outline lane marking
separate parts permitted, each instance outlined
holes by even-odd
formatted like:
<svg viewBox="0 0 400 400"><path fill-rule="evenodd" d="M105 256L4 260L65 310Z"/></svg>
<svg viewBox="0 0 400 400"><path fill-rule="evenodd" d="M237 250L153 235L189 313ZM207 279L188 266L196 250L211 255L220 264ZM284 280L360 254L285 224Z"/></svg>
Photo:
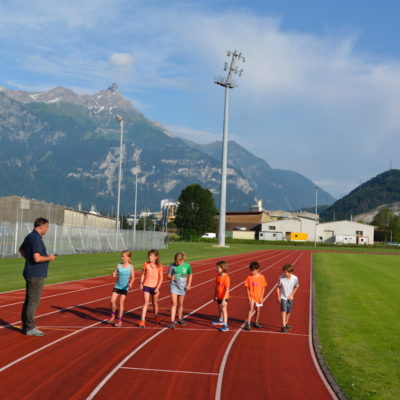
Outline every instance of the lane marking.
<svg viewBox="0 0 400 400"><path fill-rule="evenodd" d="M0 368L0 373L7 369L16 364L28 358L33 355L38 353L60 342L77 334L85 331L95 326L100 324L105 323L106 320L104 319L88 326L80 330L71 333L45 345L27 354ZM163 328L151 338L147 340L141 345L137 349L137 351L154 338L156 337L168 328ZM206 281L192 287L192 289L215 280L215 278ZM188 316L196 312L203 307L213 302L213 299L207 303L192 312ZM142 308L142 305L138 306L125 312L126 313L134 311ZM232 274L237 272L248 266L246 266L237 269L230 274ZM159 301L163 300L170 297L169 295L159 299ZM273 263L269 268L273 265L279 261ZM99 300L95 300L88 303L94 302ZM71 306L70 308L77 307L75 306ZM121 363L117 365L124 365ZM110 298L108 296L104 298ZM48 313L53 314L54 312ZM238 286L242 284L241 282ZM112 375L109 374L111 378Z"/></svg>
<svg viewBox="0 0 400 400"><path fill-rule="evenodd" d="M218 375L216 390L215 395L215 400L220 400L221 398L223 379L225 369L228 357L232 347L242 329L238 329L233 336L228 345L226 349L223 357L221 363ZM272 289L269 292L264 299L264 301L269 297L276 288L277 284L276 283ZM293 263L294 265L299 260L303 253L300 254ZM240 328L243 328L246 322L245 320Z"/></svg>
<svg viewBox="0 0 400 400"><path fill-rule="evenodd" d="M89 395L86 399L88 400L92 400L120 368L131 358L144 347L153 340L157 337L164 332L169 330L168 328L164 328L149 338L130 353L119 363L111 370L95 388ZM189 314L185 315L183 318L187 318L187 317L210 304L214 303L214 300L210 300ZM270 269L275 264L282 261L280 259L266 268L266 270ZM238 287L243 285L244 281L238 284L231 289L232 291ZM248 267L247 264L246 266L238 269L230 273L232 274L241 270ZM290 254L288 254L282 258L288 258ZM215 277L211 280L214 281Z"/></svg>
<svg viewBox="0 0 400 400"><path fill-rule="evenodd" d="M154 369L144 368L126 367L122 367L119 369L136 370L145 371L158 372L177 373L183 374L187 374L206 375L218 375L217 373L207 372L186 371L176 370L172 370Z"/></svg>

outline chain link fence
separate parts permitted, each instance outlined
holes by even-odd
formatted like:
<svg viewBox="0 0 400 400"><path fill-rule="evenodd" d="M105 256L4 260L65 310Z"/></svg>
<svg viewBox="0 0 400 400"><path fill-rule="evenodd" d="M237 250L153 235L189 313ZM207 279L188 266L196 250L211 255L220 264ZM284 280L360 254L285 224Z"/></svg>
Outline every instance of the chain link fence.
<svg viewBox="0 0 400 400"><path fill-rule="evenodd" d="M47 234L43 237L48 253L65 254L72 254L121 251L125 249L137 250L162 249L167 248L167 233L154 231L142 231L107 229L100 229L92 227L81 227L50 224ZM9 257L14 257L19 255L19 247L22 243L26 235L33 230L33 224L25 222L0 222L0 257L4 258Z"/></svg>

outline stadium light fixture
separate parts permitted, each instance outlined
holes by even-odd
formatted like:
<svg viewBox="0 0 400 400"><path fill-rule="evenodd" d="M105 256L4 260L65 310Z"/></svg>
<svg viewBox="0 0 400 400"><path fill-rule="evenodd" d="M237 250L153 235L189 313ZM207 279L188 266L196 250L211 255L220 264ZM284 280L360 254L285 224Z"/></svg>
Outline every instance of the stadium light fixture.
<svg viewBox="0 0 400 400"><path fill-rule="evenodd" d="M118 239L120 227L120 219L119 221L120 213L120 194L121 190L122 172L122 162L123 140L123 135L124 121L122 117L118 114L113 117L119 122L120 126L120 141L119 164L118 182L117 201L117 205L116 228L115 249L117 249L118 245Z"/></svg>
<svg viewBox="0 0 400 400"><path fill-rule="evenodd" d="M226 205L227 170L228 137L228 121L229 89L236 87L235 83L232 80L233 75L238 74L241 76L243 70L238 70L236 64L239 60L245 62L245 59L240 52L234 51L228 51L227 56L231 58L229 66L226 62L223 69L228 72L226 77L217 77L213 82L225 88L224 109L223 135L222 148L221 184L220 197L219 223L218 246L223 247L225 246L225 237Z"/></svg>

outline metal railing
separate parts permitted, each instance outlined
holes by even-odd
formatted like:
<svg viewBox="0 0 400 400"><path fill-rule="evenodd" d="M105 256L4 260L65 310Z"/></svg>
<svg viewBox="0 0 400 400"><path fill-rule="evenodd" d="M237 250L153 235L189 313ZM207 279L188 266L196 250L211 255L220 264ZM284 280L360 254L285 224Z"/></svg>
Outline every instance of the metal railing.
<svg viewBox="0 0 400 400"><path fill-rule="evenodd" d="M136 231L135 240L133 230L100 229L89 227L75 227L50 224L47 234L43 237L48 253L65 254L91 253L121 251L127 249L135 250L162 249L167 247L167 236L166 232L149 231ZM9 257L14 257L19 255L19 248L27 234L31 232L33 228L33 224L24 222L13 223L7 222L0 222L0 257L4 258Z"/></svg>

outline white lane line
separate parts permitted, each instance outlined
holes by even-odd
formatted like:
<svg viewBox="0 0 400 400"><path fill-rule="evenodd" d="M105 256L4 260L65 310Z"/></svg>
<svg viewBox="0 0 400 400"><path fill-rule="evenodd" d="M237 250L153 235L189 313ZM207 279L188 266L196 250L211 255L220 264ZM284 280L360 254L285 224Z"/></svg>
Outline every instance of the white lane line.
<svg viewBox="0 0 400 400"><path fill-rule="evenodd" d="M89 329L95 326L105 322L105 320L102 320L88 326L80 330L78 330L72 333L62 337L25 355L4 366L0 368L0 372L1 372L20 362L37 353L74 335L80 333ZM215 280L215 278L211 279L194 286L192 289ZM212 299L211 301L191 312L189 315L193 314L206 305L214 301ZM138 306L125 312L126 313L134 311L142 308L142 305ZM153 338L157 336L168 328L164 328L156 334L155 334ZM242 267L232 272L232 274L243 269L247 267ZM160 301L170 297L169 295L158 300ZM141 348L143 347L143 343L140 347ZM145 342L147 345L148 340ZM77 307L73 306L69 308ZM94 300L93 302L98 300Z"/></svg>
<svg viewBox="0 0 400 400"><path fill-rule="evenodd" d="M125 367L124 367L122 367L119 369L136 370L144 371L159 372L176 373L183 374L187 374L206 375L218 375L217 373L205 372L188 371L174 370L153 369L145 368Z"/></svg>
<svg viewBox="0 0 400 400"><path fill-rule="evenodd" d="M73 293L94 289L105 286L110 286L114 284L114 281L110 281L110 282L103 284L79 289L71 291L58 293L51 295L41 297L41 300ZM46 288L50 286L63 284L64 283L66 284L85 280L100 279L98 278L110 277L111 279L111 275L106 275L101 277L93 278L88 278L80 280L64 282L54 284L50 284L45 286ZM25 303L23 300L18 302L0 305L0 308L16 305ZM208 268L208 269L197 272L193 275L196 275L207 272L214 268ZM137 270L134 272L138 275L140 275L141 270ZM241 262L241 259L232 263L235 264ZM135 289L130 291L131 293L140 289ZM18 291L24 291L24 289L18 289ZM168 271L164 271L165 276ZM8 292L2 292L0 295L4 293L10 293ZM169 281L164 281L163 284L168 282Z"/></svg>
<svg viewBox="0 0 400 400"><path fill-rule="evenodd" d="M69 294L75 293L92 289L96 289L100 287L106 286L110 286L112 285L112 281L108 283L99 285L86 288L79 289L67 292L57 293L58 294L49 295L41 297L41 300L44 300L49 298L61 296ZM0 308L2 308L15 305L22 304L24 303L24 301L20 301L18 302L1 305Z"/></svg>
<svg viewBox="0 0 400 400"><path fill-rule="evenodd" d="M310 293L309 297L310 301L309 302L309 332L308 334L309 340L308 340L311 357L313 361L315 367L324 385L333 399L338 400L338 398L336 394L331 387L322 371L318 361L315 354L312 338L312 314L313 292L312 288L313 282L313 263L312 252L310 252Z"/></svg>
<svg viewBox="0 0 400 400"><path fill-rule="evenodd" d="M84 303L83 303L58 310L42 314L36 316L35 319L37 319L41 317L46 316L67 310L84 305L92 303L97 301L101 301L109 297L108 295L107 297L99 298L95 300ZM20 324L22 320L19 320L12 323L10 323L6 325L0 326L0 329L8 328L16 324ZM206 268L208 269L197 272L192 275L194 275L198 276L200 274L208 272L214 269L215 268ZM236 264L244 261L248 259L246 258L242 259L244 260L239 260L232 263L230 264ZM166 280L164 280L162 284L162 285L167 284L170 282ZM129 292L131 293L139 291L139 288L133 290ZM265 260L269 259L271 255L268 255L265 259ZM92 288L85 288L81 290L89 290ZM112 285L112 283L110 283L106 285ZM278 254L282 253L279 250Z"/></svg>
<svg viewBox="0 0 400 400"><path fill-rule="evenodd" d="M223 379L225 369L228 357L232 347L237 338L239 334L242 330L238 329L233 336L228 345L226 349L220 365L217 382L215 396L215 400L220 400L221 398ZM277 284L274 285L274 286L269 292L264 299L264 301L269 297L276 288ZM293 263L294 265L298 260L302 254L301 253ZM246 322L246 320L242 325L243 328Z"/></svg>
<svg viewBox="0 0 400 400"><path fill-rule="evenodd" d="M86 399L88 400L92 400L99 392L105 385L115 374L125 363L150 342L161 334L165 331L169 330L168 328L164 328L149 338L130 353L119 363L110 371L96 387L89 395ZM188 314L183 317L186 318L191 315L195 313L201 309L214 302L214 300L210 300ZM241 281L238 285L234 286L231 291L244 284ZM238 269L231 273L231 274L248 267L247 264L246 266ZM275 264L279 261L280 262L282 260L278 260L270 266L265 269L270 269ZM289 255L282 257L285 258L289 256ZM211 281L215 281L214 277Z"/></svg>

